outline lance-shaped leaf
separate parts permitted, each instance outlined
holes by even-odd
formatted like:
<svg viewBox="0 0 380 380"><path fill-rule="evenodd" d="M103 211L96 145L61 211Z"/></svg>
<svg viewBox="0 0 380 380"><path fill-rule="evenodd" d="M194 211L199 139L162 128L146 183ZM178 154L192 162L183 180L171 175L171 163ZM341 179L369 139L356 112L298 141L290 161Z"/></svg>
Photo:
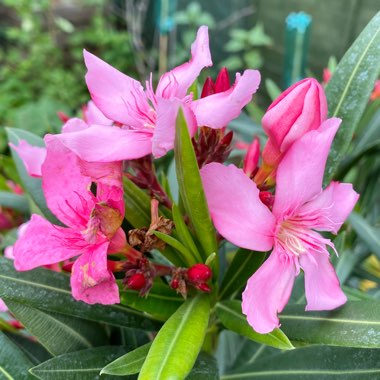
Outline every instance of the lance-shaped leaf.
<svg viewBox="0 0 380 380"><path fill-rule="evenodd" d="M133 308L147 313L151 315L157 320L166 321L178 308L184 301L182 297L178 296L175 291L165 284L161 283L155 283L149 293L148 297L141 297L137 291L127 289L121 292L121 303L129 306Z"/></svg>
<svg viewBox="0 0 380 380"><path fill-rule="evenodd" d="M349 218L349 222L355 231L358 235L375 254L380 258L380 230L373 227L361 216L353 211Z"/></svg>
<svg viewBox="0 0 380 380"><path fill-rule="evenodd" d="M217 252L217 246L215 233L208 210L198 166L195 154L185 119L181 110L180 110L176 126L175 147L174 151L176 164L176 170L180 195L184 205L186 212L189 217L197 238L203 248L202 256L205 260L212 252Z"/></svg>
<svg viewBox="0 0 380 380"><path fill-rule="evenodd" d="M103 366L126 352L126 348L115 346L108 346L106 347L101 347L88 349L64 354L51 359L31 369L30 372L40 379L47 380L55 379L56 380L90 380L99 379L99 374ZM101 379L115 379L115 377L107 376L102 376Z"/></svg>
<svg viewBox="0 0 380 380"><path fill-rule="evenodd" d="M149 317L144 315L140 312L118 305L102 306L104 305L89 305L85 303L74 300L71 293L69 282L69 276L43 268L39 268L32 271L24 272L17 272L13 267L13 261L4 258L0 258L0 298L12 301L42 310L59 313L93 321L106 323L117 326L128 327L132 327L144 330L155 330L161 325Z"/></svg>
<svg viewBox="0 0 380 380"><path fill-rule="evenodd" d="M218 317L226 328L237 333L257 342L281 349L292 349L294 348L285 334L280 329L276 329L267 334L260 334L254 331L252 327L248 323L245 316L241 313L241 301L231 301L219 302L216 307L216 312Z"/></svg>
<svg viewBox="0 0 380 380"><path fill-rule="evenodd" d="M12 208L13 209L23 213L28 213L29 209L28 200L24 197L26 196L16 194L9 192L4 191L0 191L0 206Z"/></svg>
<svg viewBox="0 0 380 380"><path fill-rule="evenodd" d="M29 368L30 368L34 365L32 363L24 354L5 334L0 331L0 378L8 380L28 380L33 379L33 376L28 373Z"/></svg>
<svg viewBox="0 0 380 380"><path fill-rule="evenodd" d="M346 153L355 130L367 104L368 100L380 71L380 12L378 12L351 46L342 59L336 69L326 88L326 93L329 109L329 117L340 117L343 121L333 142L326 168L325 177L325 183L330 182L340 162Z"/></svg>
<svg viewBox="0 0 380 380"><path fill-rule="evenodd" d="M344 380L351 379L370 380L379 378L380 374L380 350L376 349L365 349L319 346L312 346L282 353L272 355L257 361L254 364L241 367L222 376L220 380L249 380L253 379L262 380L274 379L289 380L306 380L310 379L327 380Z"/></svg>
<svg viewBox="0 0 380 380"><path fill-rule="evenodd" d="M337 310L320 312L304 312L305 305L288 305L280 316L281 326L282 329L293 343L306 344L321 344L337 346L357 347L366 348L380 348L380 301L373 300L371 301L350 301Z"/></svg>
<svg viewBox="0 0 380 380"><path fill-rule="evenodd" d="M147 356L151 346L151 343L148 343L122 356L110 363L101 370L100 374L108 374L116 376L117 375L122 376L135 374L139 373Z"/></svg>
<svg viewBox="0 0 380 380"><path fill-rule="evenodd" d="M191 370L195 362L202 345L204 339L209 318L210 305L208 296L200 294L195 297L187 300L168 320L161 329L154 340L140 373L139 380L163 379L185 379Z"/></svg>
<svg viewBox="0 0 380 380"><path fill-rule="evenodd" d="M223 279L219 295L219 298L222 299L226 298L232 295L237 291L241 289L247 282L249 278L253 275L260 266L264 260L266 254L263 252L259 252L251 251L241 248L237 250L237 251Z"/></svg>
<svg viewBox="0 0 380 380"><path fill-rule="evenodd" d="M48 208L46 204L45 198L42 190L41 179L29 176L26 170L23 162L15 151L11 148L11 153L23 185L26 191L42 213L47 219L55 224L61 224ZM44 145L42 138L29 132L20 129L12 128L6 128L9 143L10 142L17 146L19 145L20 140L25 140L32 145L43 147Z"/></svg>
<svg viewBox="0 0 380 380"><path fill-rule="evenodd" d="M69 352L101 345L108 343L106 334L104 328L97 323L55 313L46 312L11 301L7 301L7 306L12 313L39 342L54 356Z"/></svg>

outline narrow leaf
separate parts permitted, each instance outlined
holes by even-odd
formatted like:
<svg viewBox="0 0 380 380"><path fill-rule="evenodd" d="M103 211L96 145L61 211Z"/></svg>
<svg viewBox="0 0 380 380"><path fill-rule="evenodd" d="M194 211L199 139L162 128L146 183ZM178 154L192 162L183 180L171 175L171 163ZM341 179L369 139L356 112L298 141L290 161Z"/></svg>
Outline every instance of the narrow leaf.
<svg viewBox="0 0 380 380"><path fill-rule="evenodd" d="M196 235L203 249L202 256L204 260L212 253L217 251L217 246L215 232L209 215L208 208L203 190L200 174L195 154L185 119L180 109L176 127L175 148L174 150L176 163L176 170L179 187L180 195L184 205L186 212L190 219Z"/></svg>
<svg viewBox="0 0 380 380"><path fill-rule="evenodd" d="M254 341L277 348L286 350L294 348L287 337L280 329L276 329L272 332L267 334L260 334L254 331L252 327L248 323L245 316L241 313L241 301L230 301L219 302L216 307L216 312L218 317L226 328L233 331Z"/></svg>
<svg viewBox="0 0 380 380"><path fill-rule="evenodd" d="M358 213L352 212L349 218L349 222L355 231L358 235L369 248L380 258L380 230L373 227L360 215Z"/></svg>
<svg viewBox="0 0 380 380"><path fill-rule="evenodd" d="M33 308L8 300L7 305L9 309L12 313L39 342L54 356L69 352L101 345L108 343L104 328L97 323L83 320L60 314L44 312L37 309Z"/></svg>
<svg viewBox="0 0 380 380"><path fill-rule="evenodd" d="M338 65L326 88L326 93L329 109L329 117L340 117L343 121L333 142L326 168L325 179L325 183L330 182L340 162L346 153L356 128L367 104L375 82L380 72L380 12L378 12L369 23L346 53Z"/></svg>
<svg viewBox="0 0 380 380"><path fill-rule="evenodd" d="M221 377L222 380L230 380L259 379L266 380L270 379L293 380L307 380L311 379L326 380L344 380L351 379L370 380L380 378L380 350L374 349L365 349L319 346L308 347L276 354L260 359L251 365L244 366L229 373Z"/></svg>
<svg viewBox="0 0 380 380"><path fill-rule="evenodd" d="M23 213L28 213L29 209L29 207L27 199L22 195L15 194L10 192L2 191L0 191L0 206L12 208L13 209Z"/></svg>
<svg viewBox="0 0 380 380"><path fill-rule="evenodd" d="M103 367L105 365L119 356L125 353L126 349L124 347L114 346L107 346L83 350L64 354L51 359L31 369L30 372L40 379L47 380L89 380L100 379L99 374ZM116 377L102 376L101 379L113 379Z"/></svg>
<svg viewBox="0 0 380 380"><path fill-rule="evenodd" d="M168 320L160 330L153 343L139 375L139 380L164 379L184 379L190 372L195 362L204 339L209 318L210 305L208 296L199 294L195 297L186 301Z"/></svg>
<svg viewBox="0 0 380 380"><path fill-rule="evenodd" d="M281 325L282 329L292 342L297 342L301 344L321 344L337 346L341 346L365 348L380 348L380 301L372 300L374 301L350 301L337 310L320 312L304 312L305 305L288 305L280 316Z"/></svg>
<svg viewBox="0 0 380 380"><path fill-rule="evenodd" d="M251 276L253 275L260 266L264 260L266 255L265 253L246 250L241 248L236 253L225 275L224 275L220 291L219 298L222 299L226 298L232 295L243 287Z"/></svg>
<svg viewBox="0 0 380 380"><path fill-rule="evenodd" d="M33 379L33 376L28 373L28 369L33 365L32 363L24 354L5 334L0 331L0 378L8 380L26 380Z"/></svg>
<svg viewBox="0 0 380 380"><path fill-rule="evenodd" d="M139 373L150 349L152 343L148 343L122 356L110 363L102 369L100 374L108 374L116 376L117 375L122 376L135 374Z"/></svg>
<svg viewBox="0 0 380 380"><path fill-rule="evenodd" d="M120 305L111 305L107 306L99 305L91 305L81 302L75 301L72 296L69 283L69 277L63 273L59 273L43 268L39 268L32 271L24 272L17 272L13 267L13 263L10 259L0 258L0 298L7 300L14 301L24 305L51 312L59 313L93 321L106 323L117 326L128 327L132 327L144 330L154 330L158 328L159 324L140 312L130 309Z"/></svg>

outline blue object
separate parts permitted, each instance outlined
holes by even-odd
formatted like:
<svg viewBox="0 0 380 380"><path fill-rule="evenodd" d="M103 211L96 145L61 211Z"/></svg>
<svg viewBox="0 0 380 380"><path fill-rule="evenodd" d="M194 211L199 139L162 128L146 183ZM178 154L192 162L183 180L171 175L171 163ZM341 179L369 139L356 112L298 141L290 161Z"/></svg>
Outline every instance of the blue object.
<svg viewBox="0 0 380 380"><path fill-rule="evenodd" d="M304 78L307 64L307 55L309 46L310 32L312 22L312 18L310 15L303 12L297 13L290 13L286 19L285 48L284 84L284 88L287 88L294 83Z"/></svg>

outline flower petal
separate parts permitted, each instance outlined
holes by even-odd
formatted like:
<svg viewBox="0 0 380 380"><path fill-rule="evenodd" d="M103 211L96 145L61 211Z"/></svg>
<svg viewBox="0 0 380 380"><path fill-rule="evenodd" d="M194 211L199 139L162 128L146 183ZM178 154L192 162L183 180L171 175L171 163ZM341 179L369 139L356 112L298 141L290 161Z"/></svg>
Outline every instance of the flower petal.
<svg viewBox="0 0 380 380"><path fill-rule="evenodd" d="M8 310L7 306L6 305L2 299L0 299L0 312L7 312Z"/></svg>
<svg viewBox="0 0 380 380"><path fill-rule="evenodd" d="M197 128L194 116L188 106L182 103L182 101L177 98L167 99L161 98L157 98L157 120L152 141L152 152L155 158L161 157L174 148L175 128L178 111L181 106L191 137L193 136Z"/></svg>
<svg viewBox="0 0 380 380"><path fill-rule="evenodd" d="M139 158L151 153L152 147L152 141L151 143L152 134L119 127L94 125L82 131L57 135L57 137L65 146L71 150L83 160L91 162L109 162L133 159Z"/></svg>
<svg viewBox="0 0 380 380"><path fill-rule="evenodd" d="M74 245L66 244L68 240L74 238L73 231L68 228L59 227L52 224L39 215L33 214L24 233L19 238L13 247L13 251L15 262L15 268L20 271L30 270L34 268L59 262L68 259L77 255L78 251Z"/></svg>
<svg viewBox="0 0 380 380"><path fill-rule="evenodd" d="M267 207L259 200L259 191L253 181L248 178L241 169L239 169L233 165L225 166L218 163L211 163L202 168L201 173L205 194L212 219L216 228L221 235L234 244L241 247L261 251L265 251L271 249L273 242L273 233L275 225L275 219Z"/></svg>
<svg viewBox="0 0 380 380"><path fill-rule="evenodd" d="M90 93L93 100L96 105L107 118L120 123L139 128L143 126L144 115L148 115L150 111L150 107L142 85L137 81L125 75L94 55L84 50L84 59L88 71L86 75L86 82Z"/></svg>
<svg viewBox="0 0 380 380"><path fill-rule="evenodd" d="M326 162L332 141L341 122L339 118L332 118L327 120L316 130L310 131L292 145L283 158L278 167L276 178L276 191L273 212L276 216L293 214L296 209L310 200L321 192L323 178Z"/></svg>
<svg viewBox="0 0 380 380"><path fill-rule="evenodd" d="M49 208L57 217L61 221L68 226L72 227L83 228L86 224L93 205L93 197L89 189L91 182L90 178L82 175L78 162L77 156L62 144L58 138L59 135L46 135L44 140L47 148L47 156L42 168L42 185L47 204ZM75 134L73 133L68 133L61 136Z"/></svg>
<svg viewBox="0 0 380 380"><path fill-rule="evenodd" d="M83 112L86 123L89 125L95 124L109 126L113 124L113 121L107 118L100 110L95 104L93 101L89 101Z"/></svg>
<svg viewBox="0 0 380 380"><path fill-rule="evenodd" d="M330 231L336 234L351 212L359 198L359 194L355 192L351 184L344 183L332 182L327 188L316 197L301 207L297 212L297 216L303 219L304 223L308 223L308 227L311 228L322 231Z"/></svg>
<svg viewBox="0 0 380 380"><path fill-rule="evenodd" d="M200 72L204 67L208 67L212 65L211 55L209 48L208 26L201 26L198 30L196 38L191 47L191 57L190 61L183 64L164 74L160 79L157 87L156 94L158 97L169 98L176 97L181 98L185 97L188 89L198 77Z"/></svg>
<svg viewBox="0 0 380 380"><path fill-rule="evenodd" d="M304 272L305 276L305 290L307 302L306 311L318 310L332 310L344 304L347 299L340 286L339 280L335 272L334 268L330 262L328 252L315 252L311 251L300 256L300 265Z"/></svg>
<svg viewBox="0 0 380 380"><path fill-rule="evenodd" d="M66 133L77 132L88 128L88 124L81 119L77 118L71 118L63 125L62 129L62 133Z"/></svg>
<svg viewBox="0 0 380 380"><path fill-rule="evenodd" d="M83 301L89 304L95 304L97 303L106 305L118 303L120 302L119 291L115 278L112 272L107 269L107 256L108 242L97 246L93 247L82 254L75 262L72 269L71 280L71 285L73 297L77 300Z"/></svg>
<svg viewBox="0 0 380 380"><path fill-rule="evenodd" d="M205 126L216 129L223 128L232 120L239 116L243 107L250 102L260 83L260 73L256 70L245 70L242 76L237 73L235 84L229 90L202 98L192 102L192 106L191 106L196 118L198 126Z"/></svg>
<svg viewBox="0 0 380 380"><path fill-rule="evenodd" d="M30 176L35 177L41 177L41 167L46 157L46 148L42 147L32 146L28 142L24 140L20 140L18 146L16 146L10 142L9 146L16 151L23 162L25 166L27 172Z"/></svg>
<svg viewBox="0 0 380 380"><path fill-rule="evenodd" d="M296 268L292 258L285 253L274 250L269 257L259 269L250 278L242 295L242 311L247 317L247 321L257 333L265 334L270 332L274 329L280 327L280 325L277 313L281 312L287 303L290 297L296 274Z"/></svg>

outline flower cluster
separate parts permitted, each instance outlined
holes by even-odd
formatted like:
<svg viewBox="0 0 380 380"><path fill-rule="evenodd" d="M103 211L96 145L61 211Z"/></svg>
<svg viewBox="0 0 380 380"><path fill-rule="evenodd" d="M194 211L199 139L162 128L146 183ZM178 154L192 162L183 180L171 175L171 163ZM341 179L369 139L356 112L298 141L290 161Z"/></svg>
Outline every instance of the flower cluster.
<svg viewBox="0 0 380 380"><path fill-rule="evenodd" d="M35 213L13 248L15 269L22 271L58 263L70 273L73 298L89 303L113 304L120 302L119 289L116 278L123 276L123 285L147 295L156 277L164 277L170 286L185 297L189 290L211 292L209 282L214 275L208 265L199 262L186 269L154 263L148 253L153 249L161 249L165 246L156 233L171 234L174 222L159 215L158 206L171 207L171 200L157 180L153 165L155 159L163 156L174 147L176 121L179 110L183 112L201 173L205 194L213 222L220 235L237 246L258 251L272 251L265 263L249 280L243 295L243 311L252 327L260 333L267 333L280 325L277 316L289 299L295 276L303 269L305 275L307 310L328 310L342 305L346 299L329 259L328 247L334 248L333 243L317 231L337 232L359 198L350 185L333 182L323 191L322 180L329 148L341 121L337 118L327 119L327 105L323 89L315 79L306 79L290 87L269 107L263 119L263 128L269 138L260 157L260 145L256 138L250 146L242 169L233 165L223 166L231 150L232 132L226 132L226 127L251 100L260 83L260 73L255 70L246 70L238 75L231 86L227 70L223 69L214 83L209 77L198 100L190 90L203 68L212 66L207 26L199 29L191 50L191 60L162 75L154 89L152 75L146 82L144 87L137 81L125 75L89 52L83 51L87 69L86 82L92 99L84 109L82 118L70 118L60 115L64 123L61 134L44 136L45 148L35 147L22 140L18 146L12 145L22 159L29 174L41 178L47 205L56 218L55 225ZM122 224L129 205L124 204L123 175L152 195L152 218L150 226L132 230Z"/></svg>

